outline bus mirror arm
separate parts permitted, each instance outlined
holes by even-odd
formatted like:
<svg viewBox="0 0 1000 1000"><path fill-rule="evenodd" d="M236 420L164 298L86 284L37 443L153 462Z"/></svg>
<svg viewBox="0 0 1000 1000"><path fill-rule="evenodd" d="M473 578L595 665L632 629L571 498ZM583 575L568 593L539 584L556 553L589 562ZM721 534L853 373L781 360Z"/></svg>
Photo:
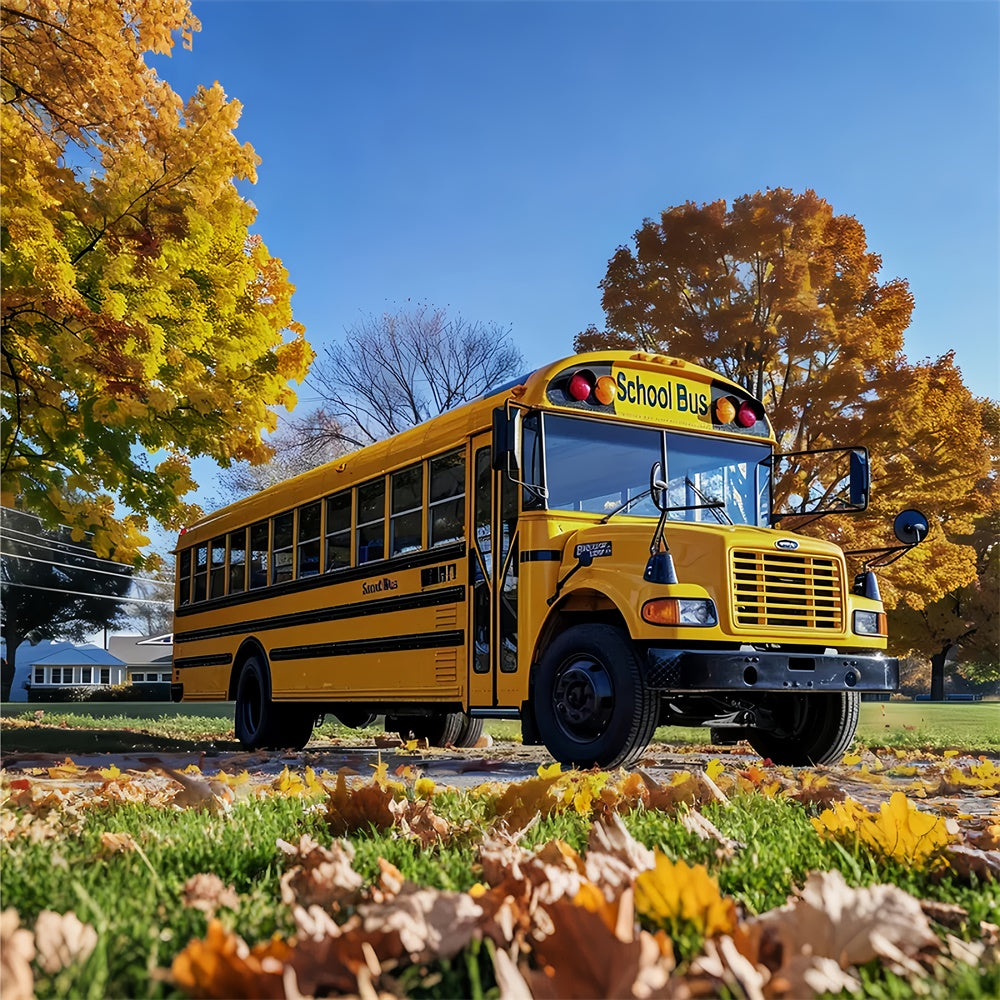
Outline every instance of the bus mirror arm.
<svg viewBox="0 0 1000 1000"><path fill-rule="evenodd" d="M572 576L580 569L584 567L589 567L593 561L593 556L590 551L584 550L578 553L577 558L577 562L557 583L554 593L547 599L546 604L550 607L557 601L562 589Z"/></svg>
<svg viewBox="0 0 1000 1000"><path fill-rule="evenodd" d="M521 408L513 406L509 399L504 406L495 408L492 415L492 467L494 471L506 473L512 482L533 494L544 501L548 495L547 488L523 480L518 476L522 463Z"/></svg>
<svg viewBox="0 0 1000 1000"><path fill-rule="evenodd" d="M872 549L844 551L847 556L870 556L864 562L863 567L866 574L876 567L884 567L894 562L923 541L929 532L929 523L927 518L920 510L910 509L901 512L894 520L893 531L900 545Z"/></svg>

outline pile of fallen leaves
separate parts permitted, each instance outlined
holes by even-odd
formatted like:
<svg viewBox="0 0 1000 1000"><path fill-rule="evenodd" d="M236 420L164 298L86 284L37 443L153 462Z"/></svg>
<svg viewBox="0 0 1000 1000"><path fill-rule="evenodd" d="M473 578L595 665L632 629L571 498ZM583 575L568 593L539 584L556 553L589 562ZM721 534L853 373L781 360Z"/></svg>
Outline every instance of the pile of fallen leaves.
<svg viewBox="0 0 1000 1000"><path fill-rule="evenodd" d="M784 905L753 916L704 867L649 849L631 835L620 817L645 810L667 813L712 847L720 863L748 847L720 833L702 807L726 808L734 796L755 795L795 801L810 809L816 836L912 869L956 877L994 888L1000 877L1000 814L920 809L920 802L960 787L994 803L1000 790L1000 769L987 759L961 767L948 760L920 774L897 773L903 765L858 757L855 781L889 794L870 806L847 794L827 773L755 765L736 769L714 760L703 770L683 770L661 783L645 772L564 772L555 764L525 782L481 785L467 793L485 802L486 831L446 821L434 809L442 790L410 764L390 776L382 763L367 782L354 775L285 771L264 781L242 773L209 775L152 764L148 772L81 768L71 763L3 779L0 837L48 840L77 832L108 804L143 803L170 809L203 809L224 819L243 796L301 797L304 808L323 811L330 842L278 840L274 849L284 866L280 898L291 914L295 932L250 944L219 914L239 908L239 895L212 872L196 874L185 884L182 903L207 914L205 937L180 944L166 976L188 996L290 998L336 995L403 996L405 970L451 960L472 947L486 949L502 997L703 997L726 993L748 997L801 997L862 988L858 969L873 962L916 984L933 969L961 963L984 968L1000 964L1000 928L989 922L970 928L967 912L952 904L923 901L890 884L851 888L839 872L813 872ZM73 914L42 913L30 930L10 908L3 913L1 949L4 998L32 997L35 969L51 974L89 956L97 933ZM426 851L460 838L477 843L477 883L466 893L418 886L382 858L377 880L367 882L356 869L351 837L374 832L415 840ZM570 812L590 818L589 840L581 852L557 838L528 849L525 834L542 819ZM108 854L143 850L130 835L106 833L101 842ZM968 941L949 932L961 926Z"/></svg>

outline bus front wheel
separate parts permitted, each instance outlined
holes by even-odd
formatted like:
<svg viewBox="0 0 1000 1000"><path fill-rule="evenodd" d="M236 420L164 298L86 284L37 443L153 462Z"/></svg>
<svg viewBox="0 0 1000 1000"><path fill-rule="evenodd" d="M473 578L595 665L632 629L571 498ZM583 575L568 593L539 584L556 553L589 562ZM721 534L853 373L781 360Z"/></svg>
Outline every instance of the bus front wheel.
<svg viewBox="0 0 1000 1000"><path fill-rule="evenodd" d="M630 639L622 629L606 624L583 624L567 629L552 642L539 661L534 689L534 709L538 732L544 745L556 760L566 765L605 768L629 764L641 754L651 739L658 720L660 698L645 686L640 659Z"/></svg>

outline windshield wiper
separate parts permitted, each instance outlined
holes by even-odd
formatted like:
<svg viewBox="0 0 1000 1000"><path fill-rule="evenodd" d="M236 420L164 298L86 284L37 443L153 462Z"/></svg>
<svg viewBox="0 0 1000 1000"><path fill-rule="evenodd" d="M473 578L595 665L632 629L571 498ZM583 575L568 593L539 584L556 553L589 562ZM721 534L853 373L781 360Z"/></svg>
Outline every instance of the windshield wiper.
<svg viewBox="0 0 1000 1000"><path fill-rule="evenodd" d="M603 524L608 522L610 518L626 509L636 502L651 495L653 489L648 489L628 499L612 510L608 514L603 517L599 523Z"/></svg>
<svg viewBox="0 0 1000 1000"><path fill-rule="evenodd" d="M685 510L690 509L707 509L711 510L720 524L735 524L725 508L725 503L720 500L713 500L706 496L689 478L685 477L686 486L703 502L704 506L698 506L692 505L685 507L675 509Z"/></svg>

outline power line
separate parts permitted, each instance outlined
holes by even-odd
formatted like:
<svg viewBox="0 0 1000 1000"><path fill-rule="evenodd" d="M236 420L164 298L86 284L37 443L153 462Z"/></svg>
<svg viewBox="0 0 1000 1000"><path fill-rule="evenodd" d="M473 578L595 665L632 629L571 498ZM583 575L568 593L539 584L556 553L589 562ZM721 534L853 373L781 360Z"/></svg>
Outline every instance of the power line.
<svg viewBox="0 0 1000 1000"><path fill-rule="evenodd" d="M72 543L54 539L41 541L34 541L45 537L14 529L6 529L0 532L0 540L4 534L11 535L19 535L23 537L10 539L18 544L50 549L77 558L123 566L128 565L118 561L96 556L92 549ZM79 552L68 551L72 549L83 549Z"/></svg>
<svg viewBox="0 0 1000 1000"><path fill-rule="evenodd" d="M111 600L124 604L156 604L164 606L173 606L173 601L159 600L155 599L119 597L57 588L46 587L9 581L4 581L2 586L12 586L84 597L94 599L102 599Z"/></svg>
<svg viewBox="0 0 1000 1000"><path fill-rule="evenodd" d="M0 550L0 555L12 559L29 561L62 569L77 573L100 574L128 580L138 583L151 583L156 585L173 587L173 582L169 580L159 580L149 577L142 577L93 568L76 566L69 564L23 555L18 555ZM120 563L124 570L130 568Z"/></svg>

